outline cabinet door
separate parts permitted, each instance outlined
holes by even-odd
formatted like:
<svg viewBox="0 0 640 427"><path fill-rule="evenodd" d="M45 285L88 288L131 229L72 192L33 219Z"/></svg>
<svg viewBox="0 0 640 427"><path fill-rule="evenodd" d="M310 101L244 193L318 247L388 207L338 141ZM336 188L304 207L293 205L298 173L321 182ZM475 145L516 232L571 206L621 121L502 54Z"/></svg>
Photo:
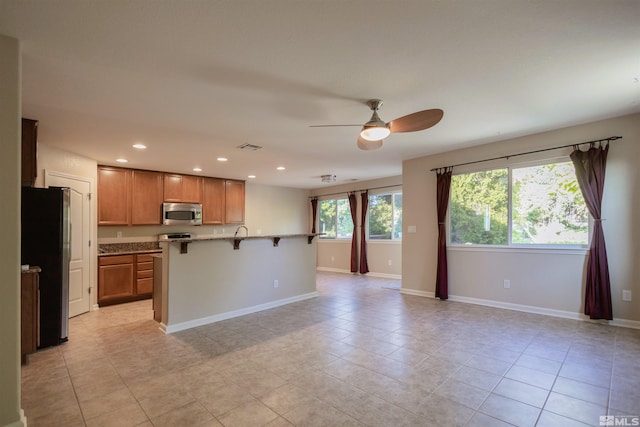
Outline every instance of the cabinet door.
<svg viewBox="0 0 640 427"><path fill-rule="evenodd" d="M22 146L21 151L22 161L21 159L22 169L22 186L34 187L37 175L37 139L38 121L24 118L22 120L22 133L21 140Z"/></svg>
<svg viewBox="0 0 640 427"><path fill-rule="evenodd" d="M162 223L162 219L163 177L163 173L148 171L132 170L132 210L131 217L133 225L142 225L146 224L153 225L158 225Z"/></svg>
<svg viewBox="0 0 640 427"><path fill-rule="evenodd" d="M245 182L236 180L225 180L225 223L230 224L235 224L244 223L245 199Z"/></svg>
<svg viewBox="0 0 640 427"><path fill-rule="evenodd" d="M202 200L203 210L203 224L224 224L225 202L225 180L217 178L203 178L203 196Z"/></svg>
<svg viewBox="0 0 640 427"><path fill-rule="evenodd" d="M164 183L163 196L164 202L182 202L182 182L183 176L178 174L172 174L164 173Z"/></svg>
<svg viewBox="0 0 640 427"><path fill-rule="evenodd" d="M111 300L125 299L134 296L134 264L131 256L131 263L122 264L100 265L99 270L98 303L107 303Z"/></svg>
<svg viewBox="0 0 640 427"><path fill-rule="evenodd" d="M198 176L182 175L182 202L187 203L202 203L202 194L203 178Z"/></svg>
<svg viewBox="0 0 640 427"><path fill-rule="evenodd" d="M99 166L98 169L98 225L129 225L131 222L130 210L131 202L130 192L131 184L131 170L127 169Z"/></svg>

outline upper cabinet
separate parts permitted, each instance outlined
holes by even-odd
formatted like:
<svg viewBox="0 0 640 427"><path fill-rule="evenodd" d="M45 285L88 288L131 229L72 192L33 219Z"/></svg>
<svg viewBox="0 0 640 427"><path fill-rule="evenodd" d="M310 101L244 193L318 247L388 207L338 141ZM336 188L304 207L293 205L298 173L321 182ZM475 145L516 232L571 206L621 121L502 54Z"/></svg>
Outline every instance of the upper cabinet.
<svg viewBox="0 0 640 427"><path fill-rule="evenodd" d="M162 221L163 183L163 174L160 172L132 170L132 211L131 213L132 225L160 225Z"/></svg>
<svg viewBox="0 0 640 427"><path fill-rule="evenodd" d="M131 170L127 169L102 166L98 166L98 225L127 225L131 224L131 198L130 194L131 186Z"/></svg>
<svg viewBox="0 0 640 427"><path fill-rule="evenodd" d="M244 224L245 198L245 181L185 175L105 166L98 166L98 225L162 225L162 202L202 203L203 211L203 225Z"/></svg>
<svg viewBox="0 0 640 427"><path fill-rule="evenodd" d="M21 149L22 181L22 186L34 187L37 175L37 139L38 121L24 118L22 120L22 134L21 139L22 145Z"/></svg>
<svg viewBox="0 0 640 427"><path fill-rule="evenodd" d="M203 208L203 224L211 225L224 224L225 212L225 180L218 178L211 178L205 177L203 180L203 198L202 202Z"/></svg>
<svg viewBox="0 0 640 427"><path fill-rule="evenodd" d="M239 224L244 223L245 201L245 182L236 180L225 180L225 223L230 224Z"/></svg>
<svg viewBox="0 0 640 427"><path fill-rule="evenodd" d="M187 175L164 173L164 202L171 202L194 203L202 203L203 179L202 177Z"/></svg>

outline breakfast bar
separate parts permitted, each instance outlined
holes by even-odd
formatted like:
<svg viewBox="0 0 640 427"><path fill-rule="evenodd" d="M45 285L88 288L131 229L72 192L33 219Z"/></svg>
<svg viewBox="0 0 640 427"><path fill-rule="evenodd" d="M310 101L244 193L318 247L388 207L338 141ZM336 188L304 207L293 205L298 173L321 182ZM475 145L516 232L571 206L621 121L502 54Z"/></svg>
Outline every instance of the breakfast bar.
<svg viewBox="0 0 640 427"><path fill-rule="evenodd" d="M283 234L279 235L185 237L169 238L160 242L164 259L162 277L162 306L161 327L166 333L170 333L271 308L316 296L316 234Z"/></svg>

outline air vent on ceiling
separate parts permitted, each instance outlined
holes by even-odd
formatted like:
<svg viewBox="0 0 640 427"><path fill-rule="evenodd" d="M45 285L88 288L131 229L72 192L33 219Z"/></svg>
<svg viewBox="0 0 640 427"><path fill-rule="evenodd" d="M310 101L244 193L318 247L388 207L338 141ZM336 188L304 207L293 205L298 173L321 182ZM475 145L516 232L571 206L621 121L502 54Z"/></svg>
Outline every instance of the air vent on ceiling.
<svg viewBox="0 0 640 427"><path fill-rule="evenodd" d="M262 147L257 145L246 143L247 144L243 144L237 147L238 148L242 150L250 151L254 151L264 148Z"/></svg>
<svg viewBox="0 0 640 427"><path fill-rule="evenodd" d="M321 175L321 181L325 183L329 183L337 181L336 180L336 175L332 174L324 174L326 175Z"/></svg>

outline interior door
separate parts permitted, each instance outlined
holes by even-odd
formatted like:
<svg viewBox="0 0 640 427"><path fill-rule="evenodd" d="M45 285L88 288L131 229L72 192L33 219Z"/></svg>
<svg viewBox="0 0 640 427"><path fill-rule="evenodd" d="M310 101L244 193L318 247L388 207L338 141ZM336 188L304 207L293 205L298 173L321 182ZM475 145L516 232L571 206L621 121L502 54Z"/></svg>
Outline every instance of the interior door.
<svg viewBox="0 0 640 427"><path fill-rule="evenodd" d="M90 246L91 226L90 222L91 216L90 201L91 181L86 178L74 177L60 173L49 171L45 172L45 186L70 187L71 251L69 274L69 318L90 311L90 281L91 255Z"/></svg>

